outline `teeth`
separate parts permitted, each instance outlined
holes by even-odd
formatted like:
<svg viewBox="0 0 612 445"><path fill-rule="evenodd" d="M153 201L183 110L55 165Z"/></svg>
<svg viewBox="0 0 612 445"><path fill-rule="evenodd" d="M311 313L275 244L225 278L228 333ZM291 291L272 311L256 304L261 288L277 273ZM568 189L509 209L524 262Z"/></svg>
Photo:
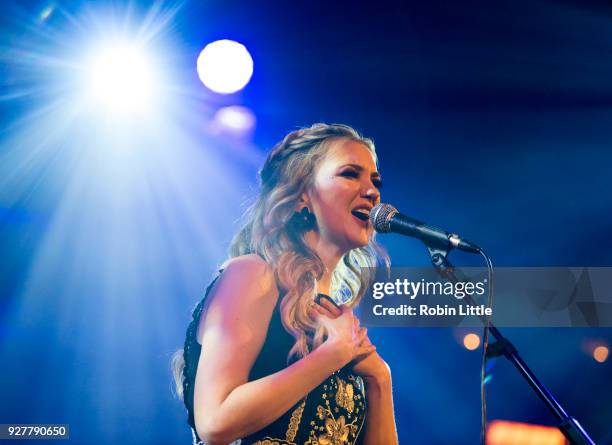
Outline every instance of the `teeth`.
<svg viewBox="0 0 612 445"><path fill-rule="evenodd" d="M352 212L353 215L359 219L363 221L367 221L369 218L369 211L365 209L354 209Z"/></svg>

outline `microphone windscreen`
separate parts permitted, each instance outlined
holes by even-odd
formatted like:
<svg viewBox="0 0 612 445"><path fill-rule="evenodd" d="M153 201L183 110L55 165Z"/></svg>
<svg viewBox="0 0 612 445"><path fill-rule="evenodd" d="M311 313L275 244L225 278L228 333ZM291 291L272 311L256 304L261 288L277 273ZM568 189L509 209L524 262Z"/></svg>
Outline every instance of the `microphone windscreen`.
<svg viewBox="0 0 612 445"><path fill-rule="evenodd" d="M382 233L386 233L390 232L390 222L393 215L398 212L396 208L388 204L380 203L372 208L369 215L370 222L376 231Z"/></svg>

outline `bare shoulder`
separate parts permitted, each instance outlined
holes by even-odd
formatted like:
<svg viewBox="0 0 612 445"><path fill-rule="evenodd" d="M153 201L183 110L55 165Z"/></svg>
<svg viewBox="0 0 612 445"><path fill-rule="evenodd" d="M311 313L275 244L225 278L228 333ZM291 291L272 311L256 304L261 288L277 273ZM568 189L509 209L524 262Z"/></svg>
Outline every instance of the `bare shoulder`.
<svg viewBox="0 0 612 445"><path fill-rule="evenodd" d="M272 269L268 263L258 255L254 254L249 254L233 258L227 261L223 266L224 270L220 281L227 286L241 289L248 288L247 298L276 300L278 297L278 291Z"/></svg>
<svg viewBox="0 0 612 445"><path fill-rule="evenodd" d="M267 329L267 325L279 297L278 290L272 269L267 262L257 255L252 254L236 257L229 260L222 266L223 272L211 290L208 297L209 301L199 322L197 338L202 343L204 333L214 326L225 326L224 331L239 319L244 323L252 319L254 323L261 324L262 329Z"/></svg>

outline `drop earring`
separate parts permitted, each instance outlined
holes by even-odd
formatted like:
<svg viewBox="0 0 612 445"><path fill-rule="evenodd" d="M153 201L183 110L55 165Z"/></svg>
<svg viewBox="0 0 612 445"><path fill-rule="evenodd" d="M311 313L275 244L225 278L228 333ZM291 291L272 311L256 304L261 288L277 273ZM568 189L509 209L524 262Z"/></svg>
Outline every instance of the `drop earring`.
<svg viewBox="0 0 612 445"><path fill-rule="evenodd" d="M305 231L312 230L315 226L316 221L314 213L312 213L308 207L303 207L298 214L299 216L299 225L301 229Z"/></svg>

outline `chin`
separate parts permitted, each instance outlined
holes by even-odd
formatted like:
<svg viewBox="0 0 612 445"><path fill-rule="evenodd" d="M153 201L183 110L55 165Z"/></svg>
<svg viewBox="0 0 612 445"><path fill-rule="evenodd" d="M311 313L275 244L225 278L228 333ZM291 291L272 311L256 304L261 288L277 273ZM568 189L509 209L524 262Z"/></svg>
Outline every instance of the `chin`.
<svg viewBox="0 0 612 445"><path fill-rule="evenodd" d="M358 236L349 240L350 247L349 250L360 248L367 246L370 243L371 235L369 234L365 236Z"/></svg>

